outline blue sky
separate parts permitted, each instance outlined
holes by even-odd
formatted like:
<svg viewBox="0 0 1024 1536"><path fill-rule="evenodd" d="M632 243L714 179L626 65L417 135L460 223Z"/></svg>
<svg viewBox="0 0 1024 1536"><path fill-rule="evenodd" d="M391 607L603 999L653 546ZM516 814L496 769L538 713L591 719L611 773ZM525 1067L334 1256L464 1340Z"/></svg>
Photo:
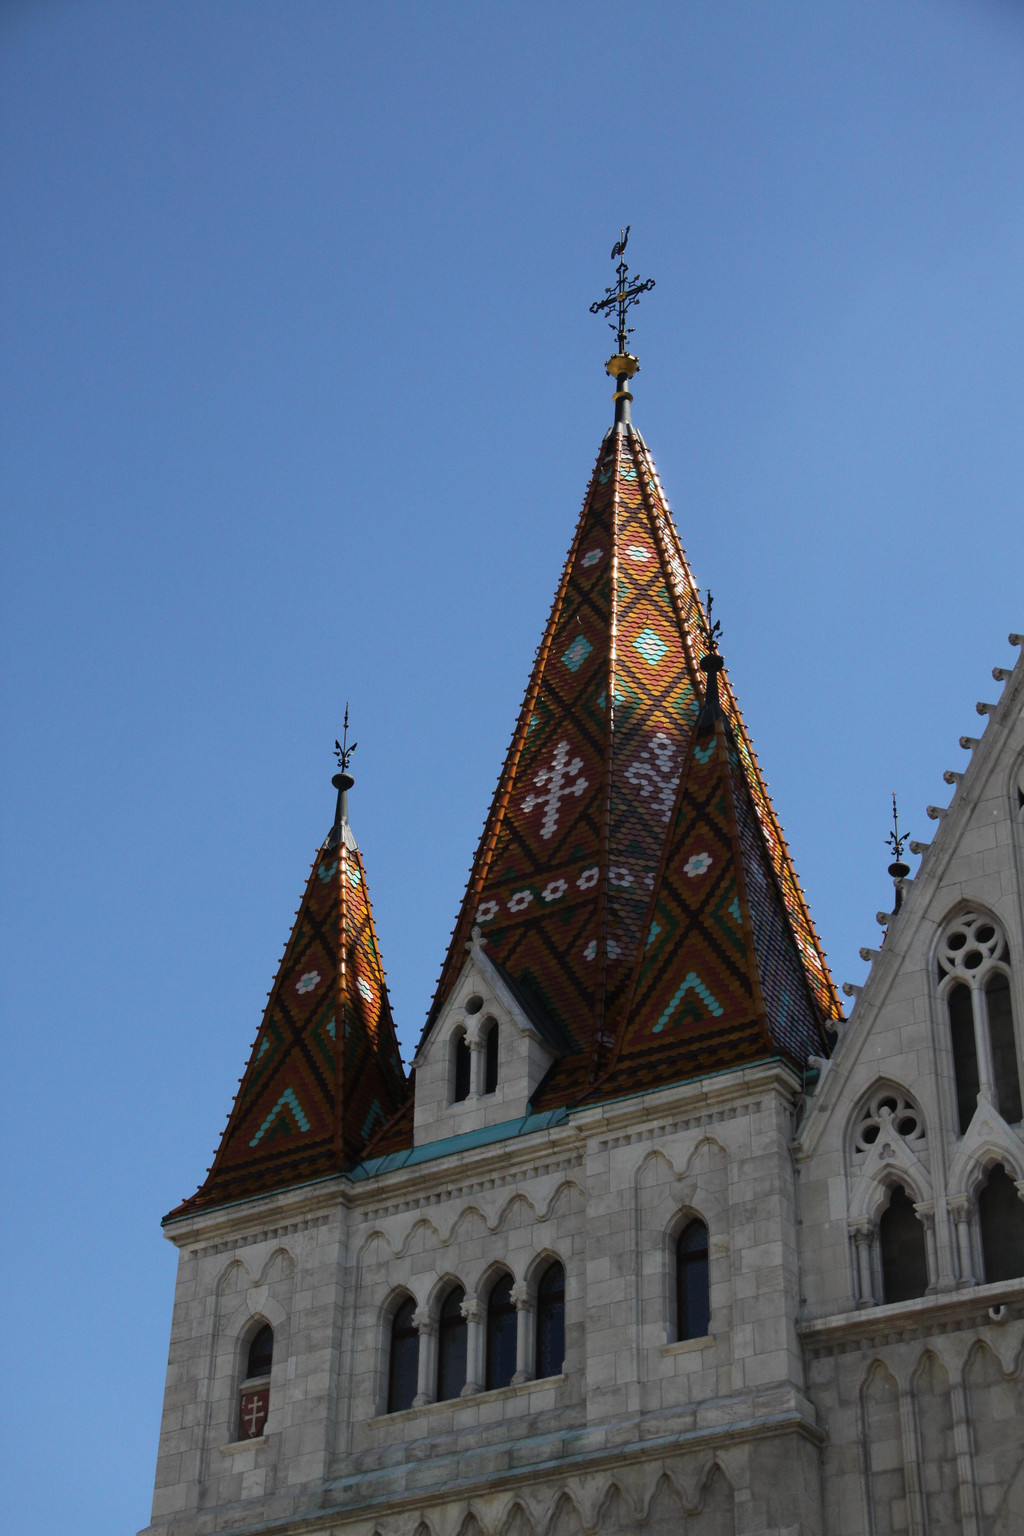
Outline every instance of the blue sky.
<svg viewBox="0 0 1024 1536"><path fill-rule="evenodd" d="M147 1522L175 1263L157 1220L204 1176L313 856L333 814L331 747L348 698L358 743L351 813L367 864L398 1025L408 1054L417 1037L589 473L609 417L608 334L587 309L611 279L611 242L629 221L633 265L658 281L637 312L635 417L655 457L699 583L715 590L726 658L837 980L858 980L886 897L888 798L897 789L910 834L926 840L951 767L1024 617L1024 184L1024 10L1007 0L765 0L614 4L93 3L9 0L0 15L4 573L5 1243L5 1504L10 1531L106 1536Z"/></svg>

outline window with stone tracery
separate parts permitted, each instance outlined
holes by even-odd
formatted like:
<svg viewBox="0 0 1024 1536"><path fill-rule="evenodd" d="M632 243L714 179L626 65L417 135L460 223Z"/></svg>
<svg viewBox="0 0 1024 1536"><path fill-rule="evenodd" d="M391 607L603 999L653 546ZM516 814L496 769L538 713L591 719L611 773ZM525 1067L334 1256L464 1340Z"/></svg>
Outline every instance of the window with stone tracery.
<svg viewBox="0 0 1024 1536"><path fill-rule="evenodd" d="M269 1411L270 1381L273 1355L273 1330L268 1323L260 1326L249 1342L243 1379L240 1389L238 1440L258 1438L262 1436Z"/></svg>
<svg viewBox="0 0 1024 1536"><path fill-rule="evenodd" d="M1022 1116L1019 1058L1013 1014L1007 940L996 920L985 914L968 911L951 922L943 935L938 952L938 975L947 1011L955 1082L959 1134L966 1132L981 1098L992 1104L1009 1124L1020 1124Z"/></svg>
<svg viewBox="0 0 1024 1536"><path fill-rule="evenodd" d="M926 1141L925 1125L919 1109L909 1097L899 1089L883 1087L876 1090L863 1106L854 1128L853 1153L855 1161L863 1159L885 1134L894 1134L916 1153L920 1153Z"/></svg>

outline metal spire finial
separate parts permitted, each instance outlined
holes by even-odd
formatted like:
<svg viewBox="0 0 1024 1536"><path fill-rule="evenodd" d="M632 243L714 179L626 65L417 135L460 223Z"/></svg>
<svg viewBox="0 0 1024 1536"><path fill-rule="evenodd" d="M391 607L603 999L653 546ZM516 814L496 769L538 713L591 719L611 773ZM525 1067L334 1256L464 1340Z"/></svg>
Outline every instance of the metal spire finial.
<svg viewBox="0 0 1024 1536"><path fill-rule="evenodd" d="M356 749L357 743L348 744L349 707L346 701L342 738L340 742L336 739L334 748L338 763L339 771L332 776L332 784L338 791L334 824L325 845L329 849L337 846L346 835L348 824L348 813L347 794L349 789L353 787L355 781L348 769L350 759ZM351 841L351 833L347 832L347 836ZM349 846L354 846L354 842L349 841Z"/></svg>
<svg viewBox="0 0 1024 1536"><path fill-rule="evenodd" d="M899 912L903 897L902 881L910 874L910 868L903 860L903 853L909 837L899 831L897 800L895 790L892 795L893 828L885 840L894 856L894 862L888 866L888 872L893 879L895 887L895 898L894 915Z"/></svg>
<svg viewBox="0 0 1024 1536"><path fill-rule="evenodd" d="M711 590L707 588L706 618L702 616L699 621L702 634L709 655L718 655L718 649L717 640L722 631L722 625L720 620L712 622L713 598Z"/></svg>
<svg viewBox="0 0 1024 1536"><path fill-rule="evenodd" d="M616 333L617 352L606 364L606 372L616 380L617 387L614 395L616 424L629 424L629 402L633 399L625 385L639 370L639 361L627 349L633 328L626 324L629 309L638 303L641 295L655 286L655 279L630 279L629 270L625 255L630 229L628 225L620 231L620 238L612 247L611 260L618 260L615 285L606 288L605 297L591 304L590 313L605 313L609 316L608 325Z"/></svg>
<svg viewBox="0 0 1024 1536"><path fill-rule="evenodd" d="M700 658L699 665L706 676L707 682L704 700L698 715L696 726L697 731L714 729L714 721L722 715L718 684L718 675L724 668L724 662L719 652L717 642L722 629L721 621L712 621L713 598L709 588L707 592L706 615L700 612L698 624L705 648L705 654ZM727 735L729 731L728 719L723 716Z"/></svg>
<svg viewBox="0 0 1024 1536"><path fill-rule="evenodd" d="M339 767L343 772L347 772L349 761L358 744L354 741L349 747L347 740L349 721L349 706L347 700L346 702L343 726L343 737L341 743L336 739L334 746Z"/></svg>

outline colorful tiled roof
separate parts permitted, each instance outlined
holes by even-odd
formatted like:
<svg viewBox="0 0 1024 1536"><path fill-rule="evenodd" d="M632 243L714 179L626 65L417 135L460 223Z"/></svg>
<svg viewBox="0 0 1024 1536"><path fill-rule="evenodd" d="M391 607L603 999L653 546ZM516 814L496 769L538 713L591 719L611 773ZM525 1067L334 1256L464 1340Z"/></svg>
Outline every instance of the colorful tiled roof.
<svg viewBox="0 0 1024 1536"><path fill-rule="evenodd" d="M786 909L782 891L759 821L734 732L722 713L713 707L703 709L688 748L643 946L634 961L629 1004L608 1071L590 1095L596 1097L632 1092L780 1054L799 1064L824 1047L819 1014Z"/></svg>
<svg viewBox="0 0 1024 1536"><path fill-rule="evenodd" d="M701 602L650 455L637 430L625 423L604 439L473 867L427 1026L428 1031L456 981L473 924L481 925L491 958L529 985L578 1050L552 1073L542 1092L545 1105L592 1090L611 1065L613 1045L621 1056L640 948L649 930L648 914L669 837L681 771L691 751L705 680L696 659L703 653ZM738 802L747 805L777 893L780 929L773 942L798 957L802 993L810 999L817 1046L821 1021L840 1016L838 1001L757 762L725 675L720 678L722 705L730 728ZM676 1067L665 1057L663 1082L675 1080ZM708 1056L700 1069L712 1070L720 1063Z"/></svg>
<svg viewBox="0 0 1024 1536"><path fill-rule="evenodd" d="M283 1188L343 1170L358 1161L369 1138L398 1112L407 1096L360 851L345 818L318 853L240 1087L212 1167L200 1190L170 1214L175 1216Z"/></svg>

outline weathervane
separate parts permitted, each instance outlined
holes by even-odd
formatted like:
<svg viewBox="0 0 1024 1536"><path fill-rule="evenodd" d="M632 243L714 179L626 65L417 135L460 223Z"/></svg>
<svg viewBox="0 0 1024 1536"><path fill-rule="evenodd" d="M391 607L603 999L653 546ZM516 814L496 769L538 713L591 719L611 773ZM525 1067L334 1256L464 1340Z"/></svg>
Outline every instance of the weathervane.
<svg viewBox="0 0 1024 1536"><path fill-rule="evenodd" d="M722 631L722 625L720 620L712 622L713 598L711 590L707 588L706 619L702 616L699 621L700 626L708 651L709 655L718 655L717 640Z"/></svg>
<svg viewBox="0 0 1024 1536"><path fill-rule="evenodd" d="M887 835L886 842L892 851L895 860L901 861L904 849L908 839L906 835L899 832L897 801L895 790L892 794L893 818L893 830Z"/></svg>
<svg viewBox="0 0 1024 1536"><path fill-rule="evenodd" d="M628 225L620 231L620 238L612 248L611 259L618 259L616 286L607 288L605 297L591 304L590 312L594 314L616 312L616 318L608 320L609 327L616 333L618 356L627 356L628 339L634 328L627 326L626 319L629 309L638 303L641 295L655 286L655 279L629 281L629 270L625 255L630 229Z"/></svg>
<svg viewBox="0 0 1024 1536"><path fill-rule="evenodd" d="M336 739L334 746L339 768L343 772L347 772L350 759L358 744L354 741L350 747L347 743L349 720L349 706L346 702L343 726L343 737L341 743Z"/></svg>
<svg viewBox="0 0 1024 1536"><path fill-rule="evenodd" d="M909 837L905 834L901 834L899 829L896 793L892 792L893 819L893 829L885 839L894 856L894 861L888 867L888 872L893 879L896 890L894 910L893 916L900 911L903 895L902 881L910 874L910 868L903 860L903 853Z"/></svg>

